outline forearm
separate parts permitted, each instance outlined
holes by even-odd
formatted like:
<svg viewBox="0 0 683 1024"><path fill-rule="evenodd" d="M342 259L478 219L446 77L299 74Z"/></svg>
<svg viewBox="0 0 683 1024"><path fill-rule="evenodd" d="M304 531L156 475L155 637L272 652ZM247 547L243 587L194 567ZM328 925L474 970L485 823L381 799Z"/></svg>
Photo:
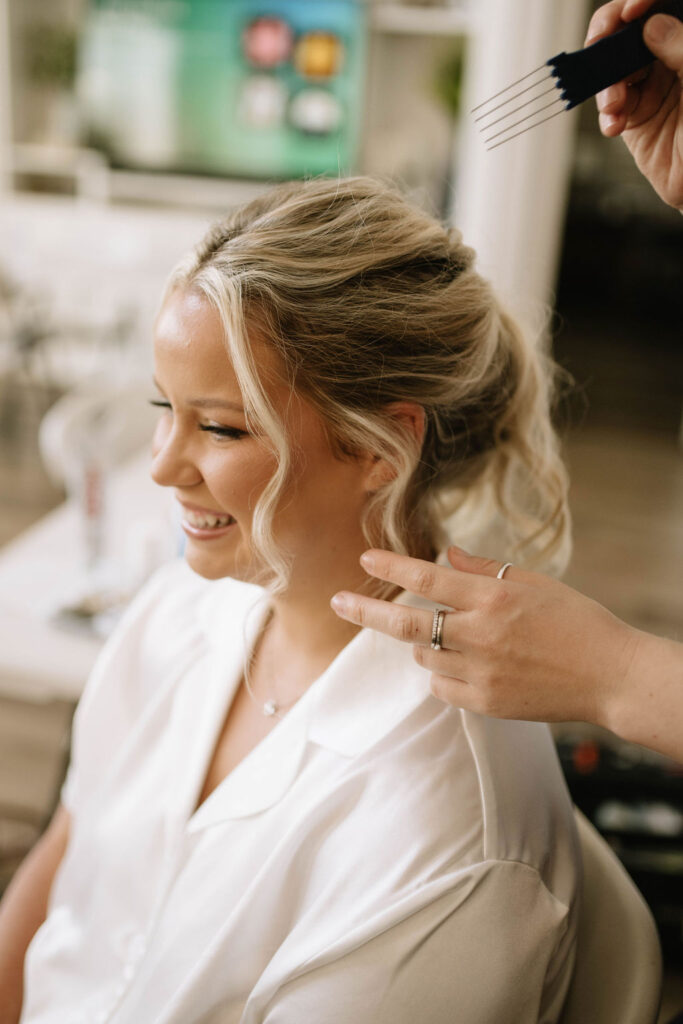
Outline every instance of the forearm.
<svg viewBox="0 0 683 1024"><path fill-rule="evenodd" d="M638 743L683 762L683 644L638 631L637 641L627 670L622 680L616 680L603 724L626 740Z"/></svg>
<svg viewBox="0 0 683 1024"><path fill-rule="evenodd" d="M26 951L33 936L45 918L47 904L41 899L36 899L33 892L32 875L29 859L19 868L4 896L0 909L0 1024L12 1024L19 1020L23 995L23 964Z"/></svg>
<svg viewBox="0 0 683 1024"><path fill-rule="evenodd" d="M68 814L60 808L48 830L28 855L15 874L0 904L0 1024L16 1024L20 1017L23 998L23 968L26 951L34 935L46 917L49 895L53 879L66 847L68 832Z"/></svg>

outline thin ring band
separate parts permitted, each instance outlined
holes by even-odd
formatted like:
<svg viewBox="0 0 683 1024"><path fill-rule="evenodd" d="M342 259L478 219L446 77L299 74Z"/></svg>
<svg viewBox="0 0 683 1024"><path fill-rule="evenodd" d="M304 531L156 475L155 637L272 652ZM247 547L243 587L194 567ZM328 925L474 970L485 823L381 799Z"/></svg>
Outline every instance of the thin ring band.
<svg viewBox="0 0 683 1024"><path fill-rule="evenodd" d="M502 565L502 566L498 572L496 578L502 580L506 572L509 568L513 567L513 563L507 562Z"/></svg>
<svg viewBox="0 0 683 1024"><path fill-rule="evenodd" d="M446 612L442 609L435 609L434 614L432 628L431 645L431 649L435 650L439 650L442 648L443 636L443 624Z"/></svg>

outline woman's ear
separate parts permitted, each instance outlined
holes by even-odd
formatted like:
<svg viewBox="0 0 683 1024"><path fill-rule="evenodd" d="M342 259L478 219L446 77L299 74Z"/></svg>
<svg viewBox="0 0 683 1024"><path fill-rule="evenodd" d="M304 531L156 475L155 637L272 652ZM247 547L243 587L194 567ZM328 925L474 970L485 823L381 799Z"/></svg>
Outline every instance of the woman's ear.
<svg viewBox="0 0 683 1024"><path fill-rule="evenodd" d="M407 435L407 439L414 442L419 449L423 444L426 426L426 418L424 408L416 403L407 401L393 402L385 408L385 412L395 421L398 434ZM372 492L391 481L396 475L396 469L379 455L371 456L371 461L366 482L368 491Z"/></svg>

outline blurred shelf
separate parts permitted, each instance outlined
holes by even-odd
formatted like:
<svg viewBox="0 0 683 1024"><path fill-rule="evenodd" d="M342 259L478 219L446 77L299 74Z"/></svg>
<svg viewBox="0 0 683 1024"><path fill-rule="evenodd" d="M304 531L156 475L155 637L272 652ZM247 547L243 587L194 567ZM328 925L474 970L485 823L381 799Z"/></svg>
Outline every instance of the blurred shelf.
<svg viewBox="0 0 683 1024"><path fill-rule="evenodd" d="M190 211L213 212L241 204L263 193L270 185L268 181L225 178L209 173L151 171L126 167L119 169L111 168L104 153L77 144L55 145L22 141L16 137L13 144L8 141L11 127L8 113L13 89L22 90L21 81L12 82L8 73L0 84L0 191L63 194L79 199L102 204L113 202L180 208ZM397 0L366 0L368 8L368 27L371 35L382 41L394 39L437 44L441 41L466 39L475 33L475 10L471 0L444 0L440 3L401 2ZM9 0L0 0L0 26L3 11L7 14ZM394 96L395 87L387 91L385 83L381 93L386 97Z"/></svg>
<svg viewBox="0 0 683 1024"><path fill-rule="evenodd" d="M470 33L473 28L473 17L469 9L464 6L429 6L407 5L392 3L379 3L372 8L371 26L377 32L412 35L461 36Z"/></svg>
<svg viewBox="0 0 683 1024"><path fill-rule="evenodd" d="M120 202L178 206L194 209L221 209L247 202L266 191L270 183L264 181L235 179L200 175L186 175L167 172L153 172L110 169L105 156L94 150L46 145L15 144L11 149L8 169L12 175L73 179L74 191L77 197L104 202Z"/></svg>
<svg viewBox="0 0 683 1024"><path fill-rule="evenodd" d="M110 199L114 201L138 202L210 209L222 209L247 202L266 192L272 183L263 181L185 175L114 170L109 172Z"/></svg>
<svg viewBox="0 0 683 1024"><path fill-rule="evenodd" d="M101 153L90 149L50 144L16 143L8 147L4 163L4 168L11 181L17 176L23 175L48 179L73 179L74 191L79 195L95 198L106 198L108 168L105 160Z"/></svg>

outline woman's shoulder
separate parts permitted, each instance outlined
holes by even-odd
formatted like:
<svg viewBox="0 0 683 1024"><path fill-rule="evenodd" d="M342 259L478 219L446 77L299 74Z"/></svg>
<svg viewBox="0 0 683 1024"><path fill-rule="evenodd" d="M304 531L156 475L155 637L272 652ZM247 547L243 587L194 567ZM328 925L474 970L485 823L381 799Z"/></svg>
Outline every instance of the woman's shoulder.
<svg viewBox="0 0 683 1024"><path fill-rule="evenodd" d="M446 705L430 695L389 739L396 747L396 773L406 773L406 790L413 814L444 824L444 835L462 808L468 808L470 835L477 833L481 860L520 863L554 869L547 846L557 841L575 859L576 851L573 809L549 727L544 723L495 719ZM409 650L388 660L389 644L385 644L385 659L391 666L391 674L426 679L426 672L415 663ZM400 602L415 607L434 607L413 595L403 595ZM413 794L420 793L417 778L425 777L425 792L414 801ZM475 855L476 842L469 852Z"/></svg>
<svg viewBox="0 0 683 1024"><path fill-rule="evenodd" d="M543 723L495 719L461 710L462 729L476 777L484 829L484 853L488 858L529 864L537 868L547 881L553 876L572 874L580 861L573 808L549 726Z"/></svg>
<svg viewBox="0 0 683 1024"><path fill-rule="evenodd" d="M409 648L390 637L362 630L321 680L310 738L321 746L343 754L355 779L362 777L368 799L363 802L360 817L369 809L367 824L383 822L380 833L399 824L440 849L445 862L461 864L479 862L516 862L552 872L547 846L574 835L572 808L549 729L545 724L495 720L446 705L430 694L428 673L416 663Z"/></svg>
<svg viewBox="0 0 683 1024"><path fill-rule="evenodd" d="M377 749L377 756L368 767L377 774L370 787L384 790L374 809L378 823L387 807L387 828L393 815L431 850L439 850L443 869L449 873L486 865L488 870L516 863L537 873L539 883L567 907L574 901L581 865L573 811L549 729L545 724L495 720L444 705L430 696Z"/></svg>

